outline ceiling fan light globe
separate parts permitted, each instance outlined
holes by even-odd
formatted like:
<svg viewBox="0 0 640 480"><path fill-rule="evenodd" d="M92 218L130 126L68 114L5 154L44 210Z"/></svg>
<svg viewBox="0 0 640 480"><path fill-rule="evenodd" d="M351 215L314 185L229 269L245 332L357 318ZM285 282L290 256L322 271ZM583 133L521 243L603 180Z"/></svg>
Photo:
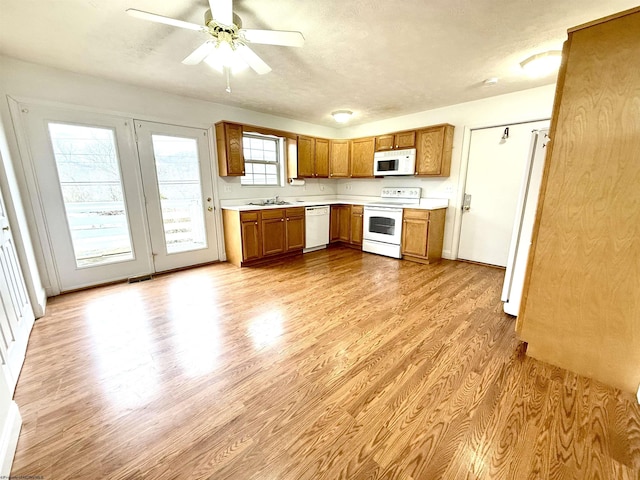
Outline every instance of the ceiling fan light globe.
<svg viewBox="0 0 640 480"><path fill-rule="evenodd" d="M247 64L231 47L231 45L225 42L220 42L213 51L203 60L210 66L221 73L224 71L224 68L229 68L235 74L248 68Z"/></svg>

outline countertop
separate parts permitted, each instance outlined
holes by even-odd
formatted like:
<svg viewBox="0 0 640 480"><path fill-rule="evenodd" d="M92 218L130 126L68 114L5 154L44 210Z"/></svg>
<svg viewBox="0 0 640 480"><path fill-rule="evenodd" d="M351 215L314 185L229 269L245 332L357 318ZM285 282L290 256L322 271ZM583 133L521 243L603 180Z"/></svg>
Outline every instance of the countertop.
<svg viewBox="0 0 640 480"><path fill-rule="evenodd" d="M347 204L364 205L372 203L380 203L380 199L374 200L369 199L365 200L345 199L330 199L326 200L291 201L287 204L281 205L249 205L245 203L236 205L223 205L222 209L226 210L239 211L264 210L270 209L283 208L303 207L318 206L340 204ZM420 205L414 205L406 206L403 208L434 210L448 207L448 199L444 199L422 198Z"/></svg>

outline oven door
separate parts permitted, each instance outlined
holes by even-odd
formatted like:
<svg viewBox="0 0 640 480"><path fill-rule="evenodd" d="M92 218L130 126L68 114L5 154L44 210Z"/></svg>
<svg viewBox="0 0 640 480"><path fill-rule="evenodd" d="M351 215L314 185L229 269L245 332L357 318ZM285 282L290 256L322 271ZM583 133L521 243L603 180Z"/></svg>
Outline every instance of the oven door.
<svg viewBox="0 0 640 480"><path fill-rule="evenodd" d="M401 241L402 213L402 208L396 207L384 207L364 206L364 239L367 240L382 242L396 245L400 245Z"/></svg>

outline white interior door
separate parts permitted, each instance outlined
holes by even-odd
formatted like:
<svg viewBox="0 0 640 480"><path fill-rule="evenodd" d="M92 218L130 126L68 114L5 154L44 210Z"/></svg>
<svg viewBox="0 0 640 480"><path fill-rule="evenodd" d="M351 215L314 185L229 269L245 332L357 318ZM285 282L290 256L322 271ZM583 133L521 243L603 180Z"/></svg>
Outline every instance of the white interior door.
<svg viewBox="0 0 640 480"><path fill-rule="evenodd" d="M27 344L34 320L34 316L18 260L8 221L6 217L4 203L0 194L0 360L5 378L11 394L14 390L26 355Z"/></svg>
<svg viewBox="0 0 640 480"><path fill-rule="evenodd" d="M463 212L458 257L462 259L504 267L506 266L521 182L529 152L532 130L547 127L549 122L541 121L472 130L465 190L465 206Z"/></svg>
<svg viewBox="0 0 640 480"><path fill-rule="evenodd" d="M141 181L131 120L119 117L38 106L22 108L37 185L56 272L59 289L65 291L151 273L152 267Z"/></svg>
<svg viewBox="0 0 640 480"><path fill-rule="evenodd" d="M135 125L139 156L143 180L155 270L162 271L219 260L216 238L211 168L208 139L206 130L136 120Z"/></svg>

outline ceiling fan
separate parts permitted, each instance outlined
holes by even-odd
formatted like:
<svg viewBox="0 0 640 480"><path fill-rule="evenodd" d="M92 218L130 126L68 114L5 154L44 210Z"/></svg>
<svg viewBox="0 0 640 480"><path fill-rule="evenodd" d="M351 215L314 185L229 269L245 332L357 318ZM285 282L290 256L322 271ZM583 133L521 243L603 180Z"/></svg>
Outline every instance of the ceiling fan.
<svg viewBox="0 0 640 480"><path fill-rule="evenodd" d="M227 76L227 92L231 92L229 81L229 73L240 70L249 66L257 73L263 75L272 70L247 44L251 43L297 47L303 46L304 40L302 33L295 31L244 29L240 18L232 10L232 0L209 0L210 9L204 13L204 26L131 8L125 11L132 16L142 19L186 29L207 33L211 37L184 59L182 63L188 65L196 65L203 61L221 72L225 72Z"/></svg>

